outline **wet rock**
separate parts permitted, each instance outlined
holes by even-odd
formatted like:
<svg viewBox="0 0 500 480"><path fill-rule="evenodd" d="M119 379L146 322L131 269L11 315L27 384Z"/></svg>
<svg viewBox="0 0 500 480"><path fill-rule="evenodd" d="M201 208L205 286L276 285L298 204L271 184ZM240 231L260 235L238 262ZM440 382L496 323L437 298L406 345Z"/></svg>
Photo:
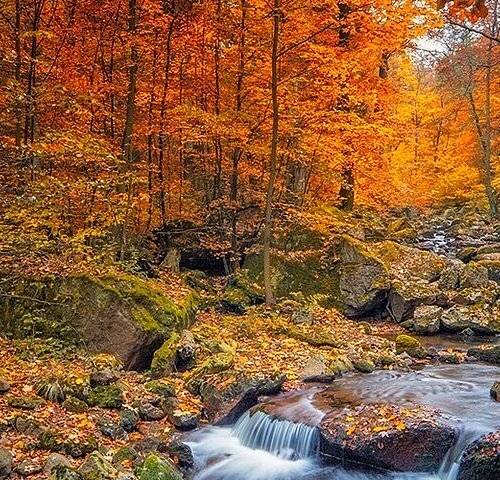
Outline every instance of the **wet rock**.
<svg viewBox="0 0 500 480"><path fill-rule="evenodd" d="M496 381L492 386L490 390L490 397L497 401L500 402L500 381Z"/></svg>
<svg viewBox="0 0 500 480"><path fill-rule="evenodd" d="M477 347L469 348L467 352L467 356L472 356L476 358L481 361L487 362L489 363L500 364L500 346L496 346L492 347L487 347L483 348Z"/></svg>
<svg viewBox="0 0 500 480"><path fill-rule="evenodd" d="M115 383L119 378L119 374L115 371L109 368L97 371L90 373L90 385L92 389L99 386L107 386Z"/></svg>
<svg viewBox="0 0 500 480"><path fill-rule="evenodd" d="M375 369L375 364L370 360L358 360L353 363L354 368L360 372L365 373L372 373Z"/></svg>
<svg viewBox="0 0 500 480"><path fill-rule="evenodd" d="M441 322L440 318L443 312L441 307L434 305L420 305L414 310L413 325L413 329L417 334L430 335L437 333L439 331Z"/></svg>
<svg viewBox="0 0 500 480"><path fill-rule="evenodd" d="M189 472L194 466L194 459L193 454L190 447L184 443L178 440L174 440L167 445L166 450L171 458L175 459L178 466L185 472Z"/></svg>
<svg viewBox="0 0 500 480"><path fill-rule="evenodd" d="M163 410L146 399L144 399L139 402L138 410L140 418L145 421L157 421L162 419L166 416Z"/></svg>
<svg viewBox="0 0 500 480"><path fill-rule="evenodd" d="M24 460L15 468L15 472L24 477L29 477L27 476L35 475L41 472L43 467L39 464L29 460Z"/></svg>
<svg viewBox="0 0 500 480"><path fill-rule="evenodd" d="M9 450L0 447L0 480L7 478L12 472L13 456Z"/></svg>
<svg viewBox="0 0 500 480"><path fill-rule="evenodd" d="M134 410L126 408L120 412L120 427L124 429L127 433L128 432L136 431L139 420L139 416Z"/></svg>
<svg viewBox="0 0 500 480"><path fill-rule="evenodd" d="M99 418L96 423L100 431L103 435L107 436L113 440L123 439L127 438L127 434L126 430L119 425L112 419L108 417L104 416Z"/></svg>
<svg viewBox="0 0 500 480"><path fill-rule="evenodd" d="M440 362L450 364L460 364L461 360L458 354L456 353L443 353L438 356Z"/></svg>
<svg viewBox="0 0 500 480"><path fill-rule="evenodd" d="M3 377L0 376L0 395L9 391L11 387L10 383Z"/></svg>
<svg viewBox="0 0 500 480"><path fill-rule="evenodd" d="M489 281L487 268L475 262L469 262L465 267L461 274L460 279L460 288L481 288L487 286L488 281Z"/></svg>
<svg viewBox="0 0 500 480"><path fill-rule="evenodd" d="M198 383L195 391L200 394L205 408L205 412L210 421L218 425L229 425L234 424L239 417L246 411L258 403L258 398L263 395L273 395L280 392L286 377L273 375L267 376L262 375L248 376L244 374L239 374L234 379L234 372L229 371L216 375L212 376ZM217 381L232 379L223 389L217 385Z"/></svg>
<svg viewBox="0 0 500 480"><path fill-rule="evenodd" d="M114 467L102 453L95 451L89 455L86 459L78 469L78 472L84 476L92 475L96 478L102 479L115 478L118 472Z"/></svg>
<svg viewBox="0 0 500 480"><path fill-rule="evenodd" d="M188 412L174 411L169 416L169 420L178 430L183 431L195 430L198 426L198 415Z"/></svg>
<svg viewBox="0 0 500 480"><path fill-rule="evenodd" d="M151 454L146 459L143 466L140 470L139 476L140 480L182 480L182 475L176 471L175 466L166 460L162 459L155 455Z"/></svg>
<svg viewBox="0 0 500 480"><path fill-rule="evenodd" d="M448 450L455 442L457 435L453 427L449 426L437 412L419 418L405 417L402 407L388 404L361 407L354 409L350 408L326 414L320 425L320 452L328 461L333 459L361 464L378 469L386 469L392 471L421 472L436 472L445 457ZM394 426L383 420L387 415L404 420ZM369 422L374 428L362 428L366 417L371 415L375 417ZM417 417L423 414L420 410ZM361 421L358 427L358 417Z"/></svg>
<svg viewBox="0 0 500 480"><path fill-rule="evenodd" d="M167 340L164 341L160 348L155 351L153 357L151 365L151 370L154 376L158 377L169 374L175 370L175 366L180 338L179 334L174 332L170 336Z"/></svg>
<svg viewBox="0 0 500 480"><path fill-rule="evenodd" d="M455 305L443 313L441 320L442 327L447 330L454 332L459 332L469 328L478 334L491 334L500 333L500 318L496 309L491 309L486 305L479 304L467 306Z"/></svg>
<svg viewBox="0 0 500 480"><path fill-rule="evenodd" d="M479 439L468 446L462 457L460 464L457 480L498 480L500 469L500 431L497 431L483 436Z"/></svg>
<svg viewBox="0 0 500 480"><path fill-rule="evenodd" d="M463 247L457 254L457 258L461 260L462 262L467 263L473 260L473 259L477 253L477 248L475 247Z"/></svg>
<svg viewBox="0 0 500 480"><path fill-rule="evenodd" d="M83 401L75 397L69 396L63 401L62 406L68 412L80 414L88 411L88 405Z"/></svg>
<svg viewBox="0 0 500 480"><path fill-rule="evenodd" d="M116 385L110 385L108 386L99 386L92 389L89 395L88 400L89 405L103 408L116 409L121 409L124 400L123 397L123 393L120 387Z"/></svg>
<svg viewBox="0 0 500 480"><path fill-rule="evenodd" d="M407 353L410 357L418 359L422 359L426 358L427 354L425 350L422 346L420 342L416 339L408 335L399 335L396 339L396 352L398 355L403 353Z"/></svg>
<svg viewBox="0 0 500 480"><path fill-rule="evenodd" d="M43 468L44 474L51 474L54 468L60 466L67 467L71 468L71 463L68 458L58 453L53 453L49 455L49 456Z"/></svg>
<svg viewBox="0 0 500 480"><path fill-rule="evenodd" d="M7 402L10 407L19 409L24 410L34 410L45 403L43 399L38 398L34 397L26 397L22 396L18 397L11 397L7 399Z"/></svg>
<svg viewBox="0 0 500 480"><path fill-rule="evenodd" d="M466 337L470 337L475 335L474 331L473 330L469 328L466 328L460 332L460 335Z"/></svg>

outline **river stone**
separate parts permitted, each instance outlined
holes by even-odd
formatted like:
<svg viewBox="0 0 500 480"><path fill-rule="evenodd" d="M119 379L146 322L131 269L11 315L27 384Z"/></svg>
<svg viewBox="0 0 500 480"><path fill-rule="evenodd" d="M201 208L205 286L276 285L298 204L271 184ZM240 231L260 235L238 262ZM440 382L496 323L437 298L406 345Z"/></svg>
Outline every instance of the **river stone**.
<svg viewBox="0 0 500 480"><path fill-rule="evenodd" d="M441 307L434 305L420 305L414 310L413 325L414 331L418 334L429 335L437 333L440 328L440 318L443 312Z"/></svg>
<svg viewBox="0 0 500 480"><path fill-rule="evenodd" d="M201 397L209 420L218 425L232 425L246 411L258 403L258 397L265 395L273 395L278 394L281 390L285 380L285 376L267 375L261 375L249 376L243 373L235 375L235 371L228 371L216 375L212 375L206 378L197 385L197 391ZM223 388L218 387L218 382L226 380ZM227 379L231 379L228 384Z"/></svg>
<svg viewBox="0 0 500 480"><path fill-rule="evenodd" d="M406 354L413 358L422 359L426 358L427 354L425 350L417 339L408 335L399 335L396 339L396 353L399 355Z"/></svg>
<svg viewBox="0 0 500 480"><path fill-rule="evenodd" d="M5 393L10 390L11 386L9 382L3 377L0 376L0 394Z"/></svg>
<svg viewBox="0 0 500 480"><path fill-rule="evenodd" d="M364 465L368 467L393 471L418 472L436 472L458 436L455 429L446 422L439 412L425 413L425 409L419 410L416 416L405 416L403 407L390 404L382 404L359 407L353 407L328 413L320 423L320 454L328 461L334 460ZM382 417L402 419L396 426L377 424ZM357 425L358 417L361 422ZM372 427L366 428L367 423Z"/></svg>
<svg viewBox="0 0 500 480"><path fill-rule="evenodd" d="M124 429L127 432L131 432L136 430L139 421L139 417L137 413L133 410L128 408L124 408L120 413L120 427Z"/></svg>
<svg viewBox="0 0 500 480"><path fill-rule="evenodd" d="M485 334L489 335L493 334L500 333L500 316L497 308L492 309L487 306L481 304L467 306L455 305L443 313L441 320L442 327L447 330L454 332L459 332L469 328L477 334Z"/></svg>
<svg viewBox="0 0 500 480"><path fill-rule="evenodd" d="M500 381L497 381L496 383L495 381L490 390L490 396L495 400L499 402L500 402Z"/></svg>
<svg viewBox="0 0 500 480"><path fill-rule="evenodd" d="M190 471L194 467L195 463L192 450L188 445L178 440L174 440L166 446L166 450L171 458L176 458L179 468L186 472Z"/></svg>
<svg viewBox="0 0 500 480"><path fill-rule="evenodd" d="M0 480L7 478L10 474L12 470L13 456L9 450L0 447Z"/></svg>
<svg viewBox="0 0 500 480"><path fill-rule="evenodd" d="M500 471L500 431L497 431L483 436L479 439L468 446L463 455L460 464L457 480L498 480Z"/></svg>
<svg viewBox="0 0 500 480"><path fill-rule="evenodd" d="M164 418L165 414L163 410L157 406L155 406L152 402L147 399L143 399L139 402L138 411L139 415L142 420L147 421L158 421ZM160 403L155 401L154 403L156 404Z"/></svg>
<svg viewBox="0 0 500 480"><path fill-rule="evenodd" d="M468 349L467 355L475 357L479 360L490 363L500 364L500 346L495 346L493 347L473 347Z"/></svg>

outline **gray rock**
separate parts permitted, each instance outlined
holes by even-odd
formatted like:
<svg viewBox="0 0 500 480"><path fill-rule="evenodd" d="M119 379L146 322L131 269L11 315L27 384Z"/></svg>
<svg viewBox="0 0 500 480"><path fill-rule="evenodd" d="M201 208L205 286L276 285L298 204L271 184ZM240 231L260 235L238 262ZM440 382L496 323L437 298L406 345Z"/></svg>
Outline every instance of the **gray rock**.
<svg viewBox="0 0 500 480"><path fill-rule="evenodd" d="M198 426L198 415L192 413L178 412L174 411L169 417L169 421L179 430L184 431L195 430Z"/></svg>
<svg viewBox="0 0 500 480"><path fill-rule="evenodd" d="M43 472L46 474L51 474L52 470L56 467L61 466L67 467L71 467L71 463L68 458L58 453L52 453L48 458L43 468Z"/></svg>
<svg viewBox="0 0 500 480"><path fill-rule="evenodd" d="M140 401L138 410L140 418L145 421L157 421L163 419L165 415L164 411L146 399Z"/></svg>
<svg viewBox="0 0 500 480"><path fill-rule="evenodd" d="M457 477L457 480L498 480L500 469L500 451L499 447L500 441L500 431L496 431L483 436L468 446L462 457Z"/></svg>
<svg viewBox="0 0 500 480"><path fill-rule="evenodd" d="M6 449L0 448L0 479L2 480L8 477L12 473L13 456L10 451Z"/></svg>
<svg viewBox="0 0 500 480"><path fill-rule="evenodd" d="M440 318L443 312L441 307L434 305L420 305L414 310L413 325L414 331L418 334L429 335L437 333L440 328Z"/></svg>
<svg viewBox="0 0 500 480"><path fill-rule="evenodd" d="M500 319L497 312L488 308L487 306L475 305L467 306L455 305L441 315L441 323L444 329L454 332L459 332L469 328L477 334L493 334L500 333Z"/></svg>
<svg viewBox="0 0 500 480"><path fill-rule="evenodd" d="M121 426L114 422L114 420L108 417L104 416L105 417L100 417L97 421L97 425L102 434L112 439L112 440L123 439L127 438L127 432Z"/></svg>

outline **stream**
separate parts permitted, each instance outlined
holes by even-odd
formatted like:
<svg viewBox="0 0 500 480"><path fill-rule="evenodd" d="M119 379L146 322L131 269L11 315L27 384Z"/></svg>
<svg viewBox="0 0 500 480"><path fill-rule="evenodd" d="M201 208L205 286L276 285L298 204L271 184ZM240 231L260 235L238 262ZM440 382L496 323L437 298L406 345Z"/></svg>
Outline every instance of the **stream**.
<svg viewBox="0 0 500 480"><path fill-rule="evenodd" d="M353 374L339 379L327 387L315 387L273 398L287 414L287 418L295 418L297 423L273 420L266 414L243 415L234 427L208 427L192 434L187 442L193 451L196 463L195 480L313 480L455 480L460 456L467 445L484 433L500 428L500 404L490 399L489 390L493 382L498 379L499 367L478 363L457 365L433 365L416 372L405 372L381 370L368 375ZM456 419L460 434L454 448L449 452L437 474L415 473L372 473L339 467L323 466L317 454L318 434L316 428L301 423L315 424L321 420L323 406L320 400L326 392L338 400L339 406L386 402L410 406L416 403L437 408Z"/></svg>

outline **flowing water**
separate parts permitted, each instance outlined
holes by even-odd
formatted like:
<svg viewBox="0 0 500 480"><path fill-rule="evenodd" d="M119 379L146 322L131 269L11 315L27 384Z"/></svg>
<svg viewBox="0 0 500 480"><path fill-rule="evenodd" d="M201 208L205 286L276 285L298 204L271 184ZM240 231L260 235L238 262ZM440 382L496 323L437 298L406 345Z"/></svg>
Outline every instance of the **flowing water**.
<svg viewBox="0 0 500 480"><path fill-rule="evenodd" d="M460 456L466 446L482 434L500 428L500 403L490 400L489 391L491 384L498 379L500 371L498 367L476 363L472 364L429 366L418 372L377 371L369 375L351 375L337 380L328 387L317 387L276 397L273 401L294 422L273 419L263 413L245 414L232 428L209 427L190 436L188 442L194 453L196 464L195 480L424 480L455 480ZM317 453L319 437L317 430L313 426L321 420L322 412L327 408L340 408L344 405L375 403L389 402L401 405L411 405L417 403L437 408L456 419L460 434L455 446L448 453L439 471L435 474L415 473L372 473L322 465ZM338 403L332 407L331 398ZM326 406L325 399L330 399L330 403Z"/></svg>

